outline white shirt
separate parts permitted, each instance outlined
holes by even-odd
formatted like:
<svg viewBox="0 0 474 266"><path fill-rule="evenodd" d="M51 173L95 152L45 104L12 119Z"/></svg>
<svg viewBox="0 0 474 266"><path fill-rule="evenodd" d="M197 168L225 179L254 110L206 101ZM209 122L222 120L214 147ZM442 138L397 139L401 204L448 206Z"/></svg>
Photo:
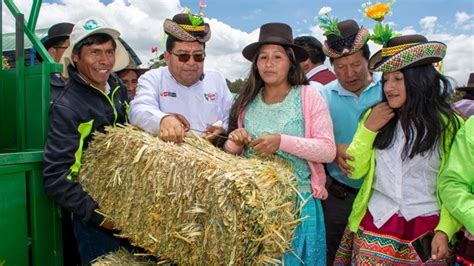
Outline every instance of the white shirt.
<svg viewBox="0 0 474 266"><path fill-rule="evenodd" d="M401 156L405 142L405 138L400 123L398 123L394 143L390 147L383 150L377 150L376 158L375 177L374 183L372 189L372 195L369 201L368 207L370 212L374 218L374 224L379 228L385 224L392 215L397 214L409 221L417 217L438 214L440 209L438 203L436 195L436 180L440 165L440 156L437 148L422 155L418 154L411 159L402 160Z"/></svg>
<svg viewBox="0 0 474 266"><path fill-rule="evenodd" d="M329 68L325 65L323 64L321 65L320 65L312 69L308 72L305 75L308 80L316 74L324 70L326 70Z"/></svg>
<svg viewBox="0 0 474 266"><path fill-rule="evenodd" d="M179 84L170 73L168 67L162 67L148 71L139 78L138 83L137 93L131 104L131 110L129 116L131 124L139 127L152 134L157 134L162 118L171 113L177 113L182 115L189 121L191 128L199 131L203 131L209 126L220 120L223 121L223 128L227 128L230 109L233 102L233 97L227 86L226 82L223 76L217 72L213 71L205 71L202 79L193 85L189 87Z"/></svg>

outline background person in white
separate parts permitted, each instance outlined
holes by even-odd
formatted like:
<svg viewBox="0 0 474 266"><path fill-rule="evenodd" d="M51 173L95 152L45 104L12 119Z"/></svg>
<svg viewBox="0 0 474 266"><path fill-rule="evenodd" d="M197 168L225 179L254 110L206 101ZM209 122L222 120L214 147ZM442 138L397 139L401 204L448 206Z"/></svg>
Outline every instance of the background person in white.
<svg viewBox="0 0 474 266"><path fill-rule="evenodd" d="M133 125L137 126L152 134L157 135L164 141L179 142L183 140L185 131L191 129L201 132L205 132L207 140L215 140L218 135L224 133L227 126L228 117L233 98L222 75L214 71L203 71L205 55L205 43L210 37L210 26L202 21L198 26L193 26L187 14L176 14L172 20L166 19L164 23L164 29L168 36L164 56L167 66L149 71L140 77L136 96L131 104L130 121ZM219 120L223 121L222 126L211 126ZM192 17L193 20L201 17Z"/></svg>

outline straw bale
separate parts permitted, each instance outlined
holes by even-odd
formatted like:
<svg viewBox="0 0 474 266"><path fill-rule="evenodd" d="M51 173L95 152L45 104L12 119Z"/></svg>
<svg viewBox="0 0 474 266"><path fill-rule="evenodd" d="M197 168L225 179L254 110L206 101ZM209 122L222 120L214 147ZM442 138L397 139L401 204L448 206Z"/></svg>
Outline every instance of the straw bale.
<svg viewBox="0 0 474 266"><path fill-rule="evenodd" d="M134 245L141 247L154 254L167 258L181 265L223 265L276 264L283 253L290 250L291 242L298 221L295 205L297 195L295 186L296 181L290 166L275 158L263 161L255 158L248 159L223 152L197 136L188 136L182 144L164 142L134 127L128 125L115 128L107 128L107 134L97 132L84 157L79 179L86 191L99 203L100 211L107 215L121 232L121 236L129 238Z"/></svg>
<svg viewBox="0 0 474 266"><path fill-rule="evenodd" d="M146 254L134 254L125 249L121 248L121 249L103 256L96 259L92 262L92 266L155 266L161 263L150 259Z"/></svg>

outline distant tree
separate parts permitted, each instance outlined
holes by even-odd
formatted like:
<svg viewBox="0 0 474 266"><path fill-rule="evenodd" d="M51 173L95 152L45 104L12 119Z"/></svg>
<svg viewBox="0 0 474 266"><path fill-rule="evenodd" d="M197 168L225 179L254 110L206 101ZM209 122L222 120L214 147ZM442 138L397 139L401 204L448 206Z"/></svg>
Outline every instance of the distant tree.
<svg viewBox="0 0 474 266"><path fill-rule="evenodd" d="M233 82L232 82L227 79L226 80L227 84L229 88L232 93L237 93L239 92L241 88L243 88L246 82L246 80L242 79L237 79Z"/></svg>

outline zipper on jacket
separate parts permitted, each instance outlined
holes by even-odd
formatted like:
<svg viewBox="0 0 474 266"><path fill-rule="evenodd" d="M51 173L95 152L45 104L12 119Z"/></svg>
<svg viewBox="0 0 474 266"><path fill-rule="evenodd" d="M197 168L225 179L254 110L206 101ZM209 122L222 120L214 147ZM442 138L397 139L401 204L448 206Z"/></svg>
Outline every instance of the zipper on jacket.
<svg viewBox="0 0 474 266"><path fill-rule="evenodd" d="M106 94L100 89L96 87L92 84L90 84L90 86L97 90L103 95L105 96L112 108L114 113L114 120L113 127L116 127L117 117L118 119L118 114L117 112L113 101L114 97L115 94L120 87L121 86L116 86L114 90L112 92L112 96L111 94L112 99Z"/></svg>

